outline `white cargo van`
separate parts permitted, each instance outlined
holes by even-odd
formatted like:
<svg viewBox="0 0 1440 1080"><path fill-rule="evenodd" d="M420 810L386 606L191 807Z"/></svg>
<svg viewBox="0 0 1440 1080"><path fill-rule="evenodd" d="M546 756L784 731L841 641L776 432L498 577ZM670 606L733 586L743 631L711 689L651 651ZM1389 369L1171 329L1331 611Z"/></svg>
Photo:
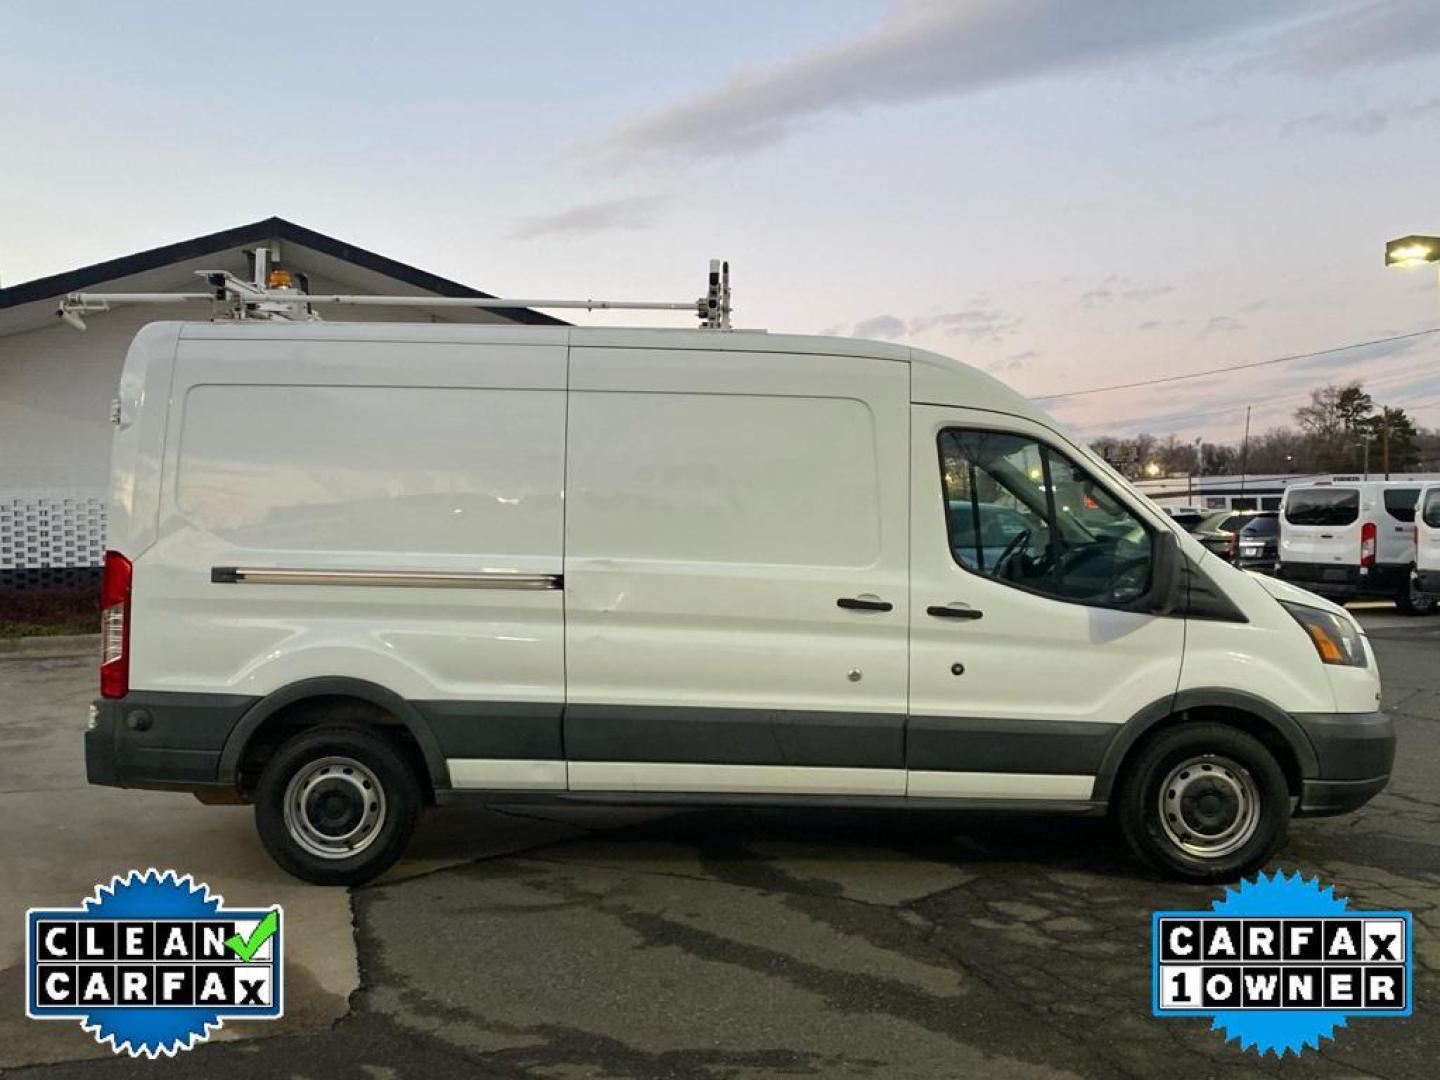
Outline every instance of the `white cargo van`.
<svg viewBox="0 0 1440 1080"><path fill-rule="evenodd" d="M122 374L104 586L102 687L85 741L91 783L195 792L203 801L253 801L263 844L289 872L317 884L363 882L398 858L424 805L451 800L813 804L1112 812L1135 850L1166 872L1199 881L1233 877L1269 859L1293 815L1351 811L1386 785L1395 747L1372 653L1355 620L1315 594L1228 567L1019 395L967 365L895 344L750 332L236 321L151 324L134 340Z"/></svg>
<svg viewBox="0 0 1440 1080"><path fill-rule="evenodd" d="M1280 514L1279 577L1339 602L1372 599L1393 600L1404 614L1429 615L1436 611L1435 599L1419 594L1412 581L1416 560L1414 521L1420 482L1338 480L1291 486L1284 493Z"/></svg>
<svg viewBox="0 0 1440 1080"><path fill-rule="evenodd" d="M1423 487L1418 498L1415 522L1416 557L1415 576L1415 589L1418 594L1433 602L1440 599L1440 484L1429 484Z"/></svg>

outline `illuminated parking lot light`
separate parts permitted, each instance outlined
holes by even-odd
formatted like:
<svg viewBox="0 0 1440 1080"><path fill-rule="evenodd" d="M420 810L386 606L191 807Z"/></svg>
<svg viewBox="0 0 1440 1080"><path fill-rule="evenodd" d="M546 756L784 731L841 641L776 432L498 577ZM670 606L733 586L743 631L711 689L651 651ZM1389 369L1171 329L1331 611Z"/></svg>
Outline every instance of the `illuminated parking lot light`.
<svg viewBox="0 0 1440 1080"><path fill-rule="evenodd" d="M1412 235L1389 241L1385 246L1385 260L1387 266L1412 267L1440 261L1440 237L1431 236Z"/></svg>

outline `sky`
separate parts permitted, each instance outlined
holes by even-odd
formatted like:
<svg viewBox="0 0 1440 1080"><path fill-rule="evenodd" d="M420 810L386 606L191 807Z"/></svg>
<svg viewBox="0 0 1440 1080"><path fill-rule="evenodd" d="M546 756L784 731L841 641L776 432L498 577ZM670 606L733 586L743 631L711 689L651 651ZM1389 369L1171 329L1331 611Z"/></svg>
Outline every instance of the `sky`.
<svg viewBox="0 0 1440 1080"><path fill-rule="evenodd" d="M737 326L901 340L995 373L1083 436L1150 434L1238 440L1250 405L1254 431L1285 423L1314 386L1360 378L1378 401L1410 408L1419 424L1440 427L1440 334L1400 337L1440 326L1440 287L1434 267L1402 272L1382 265L1386 239L1440 231L1440 19L1433 0L789 0L731 0L708 9L664 2L308 3L250 9L166 2L41 4L0 0L0 285L276 215L500 295L690 300L701 292L708 258L732 261ZM1097 394L1082 391L1323 351L1324 356ZM675 324L677 315L580 315L573 322Z"/></svg>

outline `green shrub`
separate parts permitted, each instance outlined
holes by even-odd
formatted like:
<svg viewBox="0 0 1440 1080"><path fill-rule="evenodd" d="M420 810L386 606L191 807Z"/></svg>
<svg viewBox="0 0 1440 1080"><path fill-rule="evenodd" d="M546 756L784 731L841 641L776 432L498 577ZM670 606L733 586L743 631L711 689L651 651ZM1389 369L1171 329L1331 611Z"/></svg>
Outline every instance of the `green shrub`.
<svg viewBox="0 0 1440 1080"><path fill-rule="evenodd" d="M14 637L90 633L98 632L98 593L93 586L72 585L31 588L0 588L0 637Z"/></svg>

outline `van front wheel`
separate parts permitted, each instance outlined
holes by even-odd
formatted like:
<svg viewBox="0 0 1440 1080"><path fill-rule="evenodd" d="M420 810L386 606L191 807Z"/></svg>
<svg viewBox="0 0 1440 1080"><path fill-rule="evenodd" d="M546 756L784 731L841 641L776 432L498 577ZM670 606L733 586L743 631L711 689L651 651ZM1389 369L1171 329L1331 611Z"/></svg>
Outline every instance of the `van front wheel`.
<svg viewBox="0 0 1440 1080"><path fill-rule="evenodd" d="M1284 840L1290 814L1290 798L1284 774L1272 753L1258 740L1244 731L1218 723L1187 723L1163 730L1143 744L1119 783L1114 811L1126 840L1139 856L1171 876L1194 882L1229 881L1262 867Z"/></svg>
<svg viewBox="0 0 1440 1080"><path fill-rule="evenodd" d="M421 813L422 792L414 771L398 747L378 733L358 726L323 726L305 730L280 746L263 771L255 794L256 826L264 846L282 868L302 880L319 885L356 885L380 875L400 857Z"/></svg>

